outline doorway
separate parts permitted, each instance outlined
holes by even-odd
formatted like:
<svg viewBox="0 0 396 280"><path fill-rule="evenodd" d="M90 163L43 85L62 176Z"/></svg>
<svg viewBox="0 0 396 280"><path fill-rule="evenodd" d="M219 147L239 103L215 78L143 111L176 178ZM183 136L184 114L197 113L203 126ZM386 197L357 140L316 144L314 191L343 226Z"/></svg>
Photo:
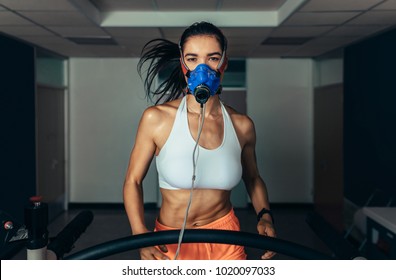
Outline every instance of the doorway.
<svg viewBox="0 0 396 280"><path fill-rule="evenodd" d="M37 143L37 195L42 196L43 202L48 203L49 213L49 220L51 220L59 214L64 211L65 207L65 152L65 89L39 85L37 88L36 99Z"/></svg>

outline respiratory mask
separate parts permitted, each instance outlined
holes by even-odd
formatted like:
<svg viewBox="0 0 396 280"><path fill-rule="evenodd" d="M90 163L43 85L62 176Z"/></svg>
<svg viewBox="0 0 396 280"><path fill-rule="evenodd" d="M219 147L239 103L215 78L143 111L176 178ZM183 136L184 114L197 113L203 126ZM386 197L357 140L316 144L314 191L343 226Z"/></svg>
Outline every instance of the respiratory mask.
<svg viewBox="0 0 396 280"><path fill-rule="evenodd" d="M187 81L188 89L195 97L197 102L201 104L206 103L210 96L214 95L218 92L220 85L220 73L217 71L211 69L208 65L204 64L199 64L194 70L189 72L187 76L188 80Z"/></svg>

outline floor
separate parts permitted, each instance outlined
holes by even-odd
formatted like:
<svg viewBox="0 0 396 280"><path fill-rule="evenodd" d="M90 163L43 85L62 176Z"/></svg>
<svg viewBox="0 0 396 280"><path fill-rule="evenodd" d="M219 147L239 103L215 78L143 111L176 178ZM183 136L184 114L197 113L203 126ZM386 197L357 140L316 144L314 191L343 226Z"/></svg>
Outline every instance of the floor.
<svg viewBox="0 0 396 280"><path fill-rule="evenodd" d="M90 210L94 213L94 218L92 222L86 230L75 243L73 248L65 257L86 248L109 241L128 236L130 232L129 224L125 213L123 209L74 209L63 213L52 221L48 228L50 237L56 236L64 227L68 223L79 213L83 210ZM307 213L311 211L311 207L306 205L296 205L294 206L284 206L272 207L276 221L276 228L278 238L298 244L315 250L330 256L332 253L328 248L311 229L305 220ZM235 209L235 212L240 221L242 231L247 232L256 233L256 219L253 209ZM115 254L104 259L124 260L127 259L139 259L138 249L126 252ZM145 210L145 217L148 228L153 228L157 209ZM252 248L245 248L249 259L260 259L263 250ZM26 259L26 251L23 249L16 254L12 259ZM285 259L296 259L293 257L278 253L274 259L280 260Z"/></svg>

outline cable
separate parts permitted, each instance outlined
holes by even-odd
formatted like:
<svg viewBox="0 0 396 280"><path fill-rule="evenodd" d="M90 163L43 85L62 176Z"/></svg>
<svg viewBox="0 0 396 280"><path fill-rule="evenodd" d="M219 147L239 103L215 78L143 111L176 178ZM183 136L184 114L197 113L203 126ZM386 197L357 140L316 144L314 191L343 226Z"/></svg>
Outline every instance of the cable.
<svg viewBox="0 0 396 280"><path fill-rule="evenodd" d="M194 148L192 157L193 163L193 171L191 187L189 200L187 206L183 224L179 235L178 242L178 246L175 255L174 260L176 260L179 254L184 233L186 225L189 210L191 205L193 192L195 186L196 172L196 167L198 158L198 154L196 158L195 155L199 144L199 140L202 132L204 122L205 114L205 108L206 108L205 104L201 104L201 110L200 114L201 120L198 127L198 132L196 142Z"/></svg>

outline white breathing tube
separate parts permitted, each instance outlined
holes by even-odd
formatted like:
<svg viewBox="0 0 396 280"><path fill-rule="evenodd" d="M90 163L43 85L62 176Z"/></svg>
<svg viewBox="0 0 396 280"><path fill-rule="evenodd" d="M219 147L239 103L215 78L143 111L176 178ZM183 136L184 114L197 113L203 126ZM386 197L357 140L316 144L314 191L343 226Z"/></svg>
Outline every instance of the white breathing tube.
<svg viewBox="0 0 396 280"><path fill-rule="evenodd" d="M205 104L202 104L200 114L201 120L198 127L198 132L195 146L194 147L192 158L193 162L193 171L191 187L189 200L187 206L183 224L181 230L179 234L178 242L178 246L175 255L174 260L176 260L179 254L184 233L187 221L188 213L191 205L193 192L195 185L196 171L196 167L198 158L198 154L197 156L195 156L197 149L199 145L199 140L201 135L204 122L205 114Z"/></svg>

